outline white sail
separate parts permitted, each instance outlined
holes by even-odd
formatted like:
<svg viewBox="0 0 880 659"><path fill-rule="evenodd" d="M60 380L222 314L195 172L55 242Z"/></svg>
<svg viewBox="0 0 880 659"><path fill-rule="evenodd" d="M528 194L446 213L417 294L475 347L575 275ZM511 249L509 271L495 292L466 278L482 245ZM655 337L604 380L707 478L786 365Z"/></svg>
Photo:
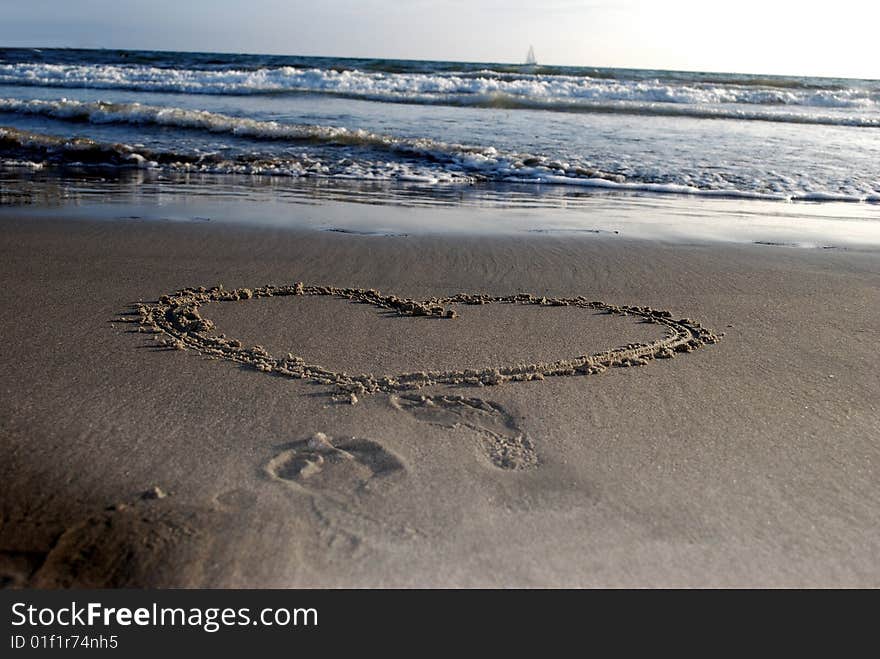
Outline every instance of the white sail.
<svg viewBox="0 0 880 659"><path fill-rule="evenodd" d="M536 65L537 62L532 44L529 48L525 63L527 65Z"/></svg>

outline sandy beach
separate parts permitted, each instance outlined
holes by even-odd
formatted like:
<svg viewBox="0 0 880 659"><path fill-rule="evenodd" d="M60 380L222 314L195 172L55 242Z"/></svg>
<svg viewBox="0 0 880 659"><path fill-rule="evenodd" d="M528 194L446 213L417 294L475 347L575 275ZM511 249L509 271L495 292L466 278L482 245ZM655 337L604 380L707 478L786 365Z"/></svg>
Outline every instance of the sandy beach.
<svg viewBox="0 0 880 659"><path fill-rule="evenodd" d="M0 220L2 370L0 374L0 580L11 587L305 587L880 586L880 295L880 252L869 250L637 241L603 236L375 236L196 223L22 218L6 213ZM290 372L196 348L148 322L137 312L184 288L233 291L293 287L299 282L435 304L443 310L423 317L352 295L258 295L202 303L191 322L211 319L210 335L245 348L258 345ZM671 326L650 319L648 308L718 335L718 341L612 364L579 361L573 375L526 368L664 340ZM546 303L459 304L457 294L546 298ZM416 389L388 384L417 372L461 374L460 383L426 377ZM517 369L530 376L492 386L481 373ZM616 309L552 303L553 299L599 301Z"/></svg>

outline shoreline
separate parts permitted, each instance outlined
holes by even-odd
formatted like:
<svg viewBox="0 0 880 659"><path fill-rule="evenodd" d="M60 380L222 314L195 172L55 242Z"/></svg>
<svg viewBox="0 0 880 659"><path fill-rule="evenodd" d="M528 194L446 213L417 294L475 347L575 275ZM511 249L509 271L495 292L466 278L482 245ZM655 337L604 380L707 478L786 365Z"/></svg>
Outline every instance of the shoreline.
<svg viewBox="0 0 880 659"><path fill-rule="evenodd" d="M410 235L383 236L220 223L39 219L7 209L0 216L3 357L0 461L4 483L0 553L4 585L45 587L698 586L879 586L880 526L878 367L880 253L872 249L786 250L753 245L668 243L597 235ZM670 359L594 375L468 387L435 385L420 391L431 403L383 393L360 395L357 404L334 401L327 388L160 345L118 318L133 305L187 287L249 288L298 282L378 290L418 300L469 293L592 299L669 311L725 334L719 343ZM651 339L654 325L609 316L478 305L452 332L439 320L378 316L370 306L319 298L304 307L292 296L230 305L209 317L232 336L281 348L296 341L317 361L351 373L397 364L402 368L459 368L569 356L575 329L585 352Z"/></svg>
<svg viewBox="0 0 880 659"><path fill-rule="evenodd" d="M218 225L230 230L313 231L379 238L418 236L457 239L544 237L606 239L676 245L752 245L806 249L880 250L880 224L874 216L875 203L762 201L680 196L601 193L571 196L531 192L511 201L492 187L479 191L464 187L473 198L448 196L456 187L433 189L429 192L384 186L380 195L355 186L350 190L343 185L334 193L304 182L264 180L266 190L250 185L236 186L233 176L221 186L194 184L168 188L161 182L133 179L127 188L120 184L84 193L76 189L89 180L71 179L71 190L48 188L39 181L16 192L13 185L7 192L9 205L0 205L0 218L66 219L72 221Z"/></svg>

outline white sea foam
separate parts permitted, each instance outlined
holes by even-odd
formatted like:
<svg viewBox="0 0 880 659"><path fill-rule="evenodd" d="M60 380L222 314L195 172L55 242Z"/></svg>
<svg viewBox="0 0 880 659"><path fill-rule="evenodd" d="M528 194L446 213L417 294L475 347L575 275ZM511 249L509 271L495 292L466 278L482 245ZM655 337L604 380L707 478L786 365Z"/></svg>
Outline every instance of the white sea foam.
<svg viewBox="0 0 880 659"><path fill-rule="evenodd" d="M75 121L152 125L201 130L260 140L280 140L296 143L361 147L394 153L398 156L419 158L442 164L457 172L456 178L471 176L501 179L515 172L539 176L548 173L604 178L620 180L624 177L595 170L583 165L557 162L542 156L503 153L494 147L447 143L425 138L403 138L341 127L284 123L236 117L205 111L134 103L126 104L98 102L84 102L64 99L55 101L7 99L0 97L0 111L39 115Z"/></svg>
<svg viewBox="0 0 880 659"><path fill-rule="evenodd" d="M519 182L529 182L548 183L560 185L570 185L625 192L647 192L666 195L690 195L704 197L774 201L794 201L872 203L880 202L880 194L856 192L849 193L811 192L771 192L725 188L700 188L693 185L670 183L655 183L635 181L615 181L593 178L581 178L547 175L535 180L524 179ZM508 181L513 181L512 176Z"/></svg>
<svg viewBox="0 0 880 659"><path fill-rule="evenodd" d="M0 65L0 84L79 88L117 89L198 94L273 94L289 92L323 93L390 102L396 102L543 109L577 112L602 112L615 111L753 119L866 126L880 126L880 97L876 89L866 87L825 89L659 80L632 80L563 75L476 73L395 73L291 67L265 68L254 70L203 70L120 65L16 63ZM841 114L815 112L822 109L852 110ZM798 112L774 112L779 108L799 108ZM749 105L747 110L731 106Z"/></svg>
<svg viewBox="0 0 880 659"><path fill-rule="evenodd" d="M878 202L880 195L876 184L850 176L849 182L832 187L770 171L762 178L726 177L711 168L664 171L659 165L654 167L622 165L620 171L629 171L629 176L603 170L589 162L506 151L495 147L442 142L427 138L405 138L340 127L266 121L199 110L128 103L88 102L64 99L52 101L0 98L0 112L45 116L74 122L160 126L283 143L281 150L271 147L268 152L221 156L217 153L153 153L137 146L109 145L107 161L92 164L115 166L161 167L181 172L375 180L393 180L431 185L482 181L577 186L612 191L772 200L855 201ZM62 139L51 142L22 138L21 147L48 145L51 162L78 163L79 152ZM302 147L302 154L291 153L289 146ZM62 144L64 152L60 157L54 144Z"/></svg>

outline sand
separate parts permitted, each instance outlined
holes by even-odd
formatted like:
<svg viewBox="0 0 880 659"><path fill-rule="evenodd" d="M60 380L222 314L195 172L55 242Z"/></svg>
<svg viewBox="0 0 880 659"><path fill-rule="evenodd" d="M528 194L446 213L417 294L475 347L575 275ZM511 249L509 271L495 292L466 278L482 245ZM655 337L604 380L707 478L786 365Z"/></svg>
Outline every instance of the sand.
<svg viewBox="0 0 880 659"><path fill-rule="evenodd" d="M880 253L870 250L650 242L600 236L378 236L198 224L22 218L0 217L2 364L0 375L0 577L7 586L65 587L686 586L880 586L880 357Z"/></svg>

